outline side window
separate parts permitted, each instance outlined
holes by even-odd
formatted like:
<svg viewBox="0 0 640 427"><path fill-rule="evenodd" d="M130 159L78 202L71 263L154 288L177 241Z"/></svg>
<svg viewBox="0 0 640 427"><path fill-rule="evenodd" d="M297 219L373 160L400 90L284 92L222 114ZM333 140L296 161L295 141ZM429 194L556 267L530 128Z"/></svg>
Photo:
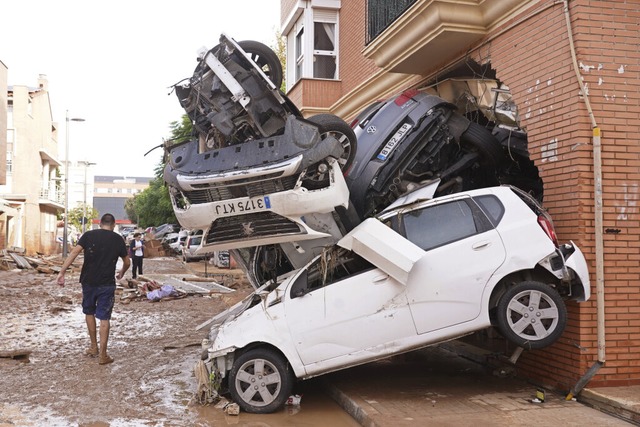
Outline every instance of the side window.
<svg viewBox="0 0 640 427"><path fill-rule="evenodd" d="M478 204L484 213L489 219L493 227L497 226L504 215L505 209L503 205L497 197L492 195L484 195L482 196L474 197L474 201Z"/></svg>
<svg viewBox="0 0 640 427"><path fill-rule="evenodd" d="M466 201L459 200L453 202L445 203L406 213L403 217L406 238L424 250L429 250L473 235L478 232L472 209Z"/></svg>
<svg viewBox="0 0 640 427"><path fill-rule="evenodd" d="M341 280L367 270L374 268L372 264L362 258L353 252L345 250L341 248L336 248L326 251L301 274L300 274L291 287L291 298L297 298L322 287L328 286Z"/></svg>

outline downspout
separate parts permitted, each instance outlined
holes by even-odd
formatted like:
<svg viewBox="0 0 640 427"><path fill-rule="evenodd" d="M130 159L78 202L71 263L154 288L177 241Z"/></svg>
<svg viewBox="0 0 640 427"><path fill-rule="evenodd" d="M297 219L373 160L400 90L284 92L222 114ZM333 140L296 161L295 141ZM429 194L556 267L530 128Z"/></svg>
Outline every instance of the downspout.
<svg viewBox="0 0 640 427"><path fill-rule="evenodd" d="M568 0L563 0L564 6L564 12L573 66L576 76L592 126L592 143L594 174L594 204L595 226L595 246L596 280L597 348L597 360L577 382L566 396L566 400L570 400L581 391L605 363L605 347L604 274L603 213L602 176L601 141L600 129L597 125L589 100L587 92L582 80L579 70L572 33L570 19Z"/></svg>

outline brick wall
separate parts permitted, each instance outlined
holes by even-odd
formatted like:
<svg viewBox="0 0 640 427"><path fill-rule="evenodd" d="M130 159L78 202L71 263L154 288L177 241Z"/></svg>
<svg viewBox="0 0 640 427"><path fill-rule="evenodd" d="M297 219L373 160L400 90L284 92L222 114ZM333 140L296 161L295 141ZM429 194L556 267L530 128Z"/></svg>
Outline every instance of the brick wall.
<svg viewBox="0 0 640 427"><path fill-rule="evenodd" d="M521 372L542 383L565 389L571 387L597 359L597 329L595 279L594 192L592 145L592 125L573 68L562 3L540 0L494 30L475 46L471 46L468 55L481 64L489 62L500 80L509 86L518 107L522 124L528 132L530 154L544 181L545 205L553 216L560 241L573 240L581 247L590 265L593 298L587 303L569 303L569 323L561 341L546 350L525 352L516 365ZM604 231L604 260L606 347L606 363L589 384L595 385L640 384L640 217L639 213L640 157L639 129L640 103L640 13L637 1L616 1L570 0L571 22L577 57L596 120L602 132ZM342 2L340 14L340 71L342 96L346 96L380 69L363 57L365 26L365 1ZM432 69L424 69L423 76L434 76L445 65L434 63ZM297 99L302 100L303 94L298 92ZM418 82L419 77L406 82Z"/></svg>
<svg viewBox="0 0 640 427"><path fill-rule="evenodd" d="M561 342L546 350L526 353L518 365L524 372L542 382L561 387L569 385L597 360L593 178L592 127L573 68L562 3L546 9L475 50L473 54L479 62L489 57L498 78L509 86L518 106L522 124L527 129L531 156L539 169L545 188L545 205L553 216L560 240L575 239L589 259L592 279L592 300L584 304L570 304L570 322ZM638 184L640 176L640 145L638 141L640 106L639 52L638 43L640 13L635 2L610 2L571 0L570 5L571 22L577 56L596 121L602 132L604 230L610 230L604 236L605 260L606 364L589 384L596 385L640 383L640 238L640 218L638 214ZM549 4L541 1L537 8Z"/></svg>

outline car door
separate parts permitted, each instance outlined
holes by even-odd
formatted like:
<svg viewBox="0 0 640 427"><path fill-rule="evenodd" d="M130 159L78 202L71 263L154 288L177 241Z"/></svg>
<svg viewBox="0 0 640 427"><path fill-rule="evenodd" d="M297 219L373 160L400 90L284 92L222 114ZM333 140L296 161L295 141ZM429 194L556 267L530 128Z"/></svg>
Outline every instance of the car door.
<svg viewBox="0 0 640 427"><path fill-rule="evenodd" d="M337 261L319 258L301 273L291 287L285 309L287 320L295 347L303 364L308 365L338 357L346 357L357 361L362 355L354 354L364 350L379 347L402 338L416 335L405 292L405 286L381 270L376 268L353 253L340 248L342 255Z"/></svg>
<svg viewBox="0 0 640 427"><path fill-rule="evenodd" d="M480 314L482 297L487 283L491 276L505 260L505 250L500 237L492 222L478 205L469 197L461 197L456 199L410 211L401 215L398 224L406 238L424 250L424 254L412 269L407 286L407 296L417 332L421 334L474 320ZM503 208L497 199L498 208Z"/></svg>

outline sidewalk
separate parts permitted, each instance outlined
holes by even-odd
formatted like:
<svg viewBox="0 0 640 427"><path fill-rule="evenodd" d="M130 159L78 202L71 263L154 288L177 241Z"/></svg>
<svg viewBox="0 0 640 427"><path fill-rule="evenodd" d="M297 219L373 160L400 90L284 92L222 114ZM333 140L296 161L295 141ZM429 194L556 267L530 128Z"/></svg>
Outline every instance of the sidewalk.
<svg viewBox="0 0 640 427"><path fill-rule="evenodd" d="M325 377L325 385L334 399L362 425L367 427L442 426L526 426L534 424L540 426L583 426L587 425L618 426L640 425L640 387L620 387L583 390L576 401L566 401L564 396L546 390L544 403L535 403L537 387L513 376L503 368L493 373L493 368L477 363L439 346L417 351L385 360L345 370ZM614 414L618 417L608 415L602 411Z"/></svg>

